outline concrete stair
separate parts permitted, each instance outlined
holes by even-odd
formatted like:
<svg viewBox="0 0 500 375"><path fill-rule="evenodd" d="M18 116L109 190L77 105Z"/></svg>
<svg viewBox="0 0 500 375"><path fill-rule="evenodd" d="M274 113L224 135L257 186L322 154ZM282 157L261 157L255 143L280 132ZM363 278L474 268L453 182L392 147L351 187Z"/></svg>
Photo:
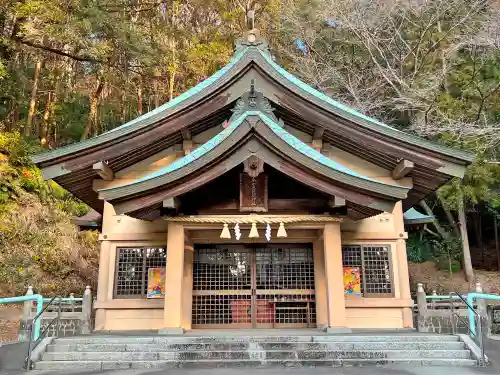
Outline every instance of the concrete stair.
<svg viewBox="0 0 500 375"><path fill-rule="evenodd" d="M126 336L94 336L54 339L35 366L36 370L71 370L166 368L200 368L277 366L294 367L311 366L351 366L397 364L440 366L474 366L478 362L471 358L471 352L458 336L444 335L399 334L391 335L351 335L288 336L221 336L213 337L177 336L173 337L165 336L138 337Z"/></svg>

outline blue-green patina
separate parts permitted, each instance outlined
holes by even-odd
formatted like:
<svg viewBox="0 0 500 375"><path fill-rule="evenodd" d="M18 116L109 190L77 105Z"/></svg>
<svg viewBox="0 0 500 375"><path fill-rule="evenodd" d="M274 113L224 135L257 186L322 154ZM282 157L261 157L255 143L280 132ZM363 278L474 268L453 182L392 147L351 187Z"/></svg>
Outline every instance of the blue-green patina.
<svg viewBox="0 0 500 375"><path fill-rule="evenodd" d="M241 57L245 54L249 47L246 48L235 54L231 59L229 63L209 77L190 89L181 94L170 101L147 113L128 122L105 133L110 133L119 129L130 126L137 122L141 121L164 111L168 109L177 105L190 97L203 90L209 86L214 83L220 78L238 62Z"/></svg>
<svg viewBox="0 0 500 375"><path fill-rule="evenodd" d="M431 223L436 219L432 216L423 214L419 212L414 208L410 208L410 209L406 211L403 215L405 224L420 224Z"/></svg>
<svg viewBox="0 0 500 375"><path fill-rule="evenodd" d="M156 178L173 172L183 167L200 158L215 148L231 135L243 122L247 116L259 116L262 121L270 128L273 133L294 149L313 160L333 170L355 177L383 185L395 187L399 188L403 190L408 190L408 188L384 183L371 178L356 172L330 159L308 145L282 128L280 125L260 111L246 111L238 117L225 129L189 154L177 160L165 167L155 172L127 184L100 190L101 191L107 191L120 188Z"/></svg>
<svg viewBox="0 0 500 375"><path fill-rule="evenodd" d="M285 78L291 82L295 84L307 92L322 100L339 109L347 112L357 117L371 122L374 124L400 132L400 131L371 117L365 115L336 101L323 93L315 89L309 85L305 83L284 69L274 61L270 55L263 52L259 50L259 51L266 61L278 72Z"/></svg>
<svg viewBox="0 0 500 375"><path fill-rule="evenodd" d="M334 170L356 177L366 180L384 185L393 186L400 188L403 190L408 190L407 188L395 185L387 184L358 173L325 156L296 137L288 132L275 122L264 114L259 112L260 117L263 121L277 136L299 152L321 164Z"/></svg>

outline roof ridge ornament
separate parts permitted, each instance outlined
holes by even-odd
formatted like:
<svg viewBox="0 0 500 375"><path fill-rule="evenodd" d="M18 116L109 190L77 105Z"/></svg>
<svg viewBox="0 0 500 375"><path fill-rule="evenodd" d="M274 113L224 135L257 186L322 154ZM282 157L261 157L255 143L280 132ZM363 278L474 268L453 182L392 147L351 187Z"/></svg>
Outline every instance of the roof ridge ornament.
<svg viewBox="0 0 500 375"><path fill-rule="evenodd" d="M260 30L255 27L255 10L249 10L246 15L246 21L247 29L244 33L242 38L238 38L235 43L235 47L236 53L247 47L252 46L256 47L268 53L269 53L269 47L267 41L260 36Z"/></svg>
<svg viewBox="0 0 500 375"><path fill-rule="evenodd" d="M250 90L244 93L237 101L235 107L231 110L233 113L229 122L233 121L247 111L258 111L262 112L270 118L276 122L278 122L277 117L273 114L274 109L271 105L268 99L260 92L255 89L255 79L251 79L250 86Z"/></svg>

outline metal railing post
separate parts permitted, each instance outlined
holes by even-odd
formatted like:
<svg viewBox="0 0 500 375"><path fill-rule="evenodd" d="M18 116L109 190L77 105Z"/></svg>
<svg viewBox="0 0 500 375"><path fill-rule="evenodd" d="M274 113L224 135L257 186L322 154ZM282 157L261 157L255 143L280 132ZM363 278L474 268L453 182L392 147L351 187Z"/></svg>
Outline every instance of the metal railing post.
<svg viewBox="0 0 500 375"><path fill-rule="evenodd" d="M480 366L484 366L486 365L485 356L484 343L483 338L482 319L481 315L477 315L478 321L478 329L479 341L479 345L481 352Z"/></svg>
<svg viewBox="0 0 500 375"><path fill-rule="evenodd" d="M456 333L455 318L454 311L453 296L450 292L449 300L450 298L450 320L452 328L452 334L455 335Z"/></svg>
<svg viewBox="0 0 500 375"><path fill-rule="evenodd" d="M58 337L59 337L60 331L61 315L62 309L62 298L59 298L58 308L57 321L55 336Z"/></svg>

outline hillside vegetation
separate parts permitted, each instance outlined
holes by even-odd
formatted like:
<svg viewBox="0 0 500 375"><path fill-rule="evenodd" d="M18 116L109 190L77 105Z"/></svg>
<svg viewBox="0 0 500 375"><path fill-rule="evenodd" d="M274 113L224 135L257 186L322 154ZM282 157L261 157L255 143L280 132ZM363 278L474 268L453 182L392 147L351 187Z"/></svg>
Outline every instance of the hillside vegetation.
<svg viewBox="0 0 500 375"><path fill-rule="evenodd" d="M43 181L38 170L30 162L26 153L33 149L30 145L24 142L18 133L2 133L0 139L0 296L24 294L28 285L32 285L37 292L47 296L55 295L82 294L86 284L96 286L98 255L97 233L88 231L80 232L70 221L71 215L82 214L87 210L86 206L76 201L65 191L54 183Z"/></svg>

